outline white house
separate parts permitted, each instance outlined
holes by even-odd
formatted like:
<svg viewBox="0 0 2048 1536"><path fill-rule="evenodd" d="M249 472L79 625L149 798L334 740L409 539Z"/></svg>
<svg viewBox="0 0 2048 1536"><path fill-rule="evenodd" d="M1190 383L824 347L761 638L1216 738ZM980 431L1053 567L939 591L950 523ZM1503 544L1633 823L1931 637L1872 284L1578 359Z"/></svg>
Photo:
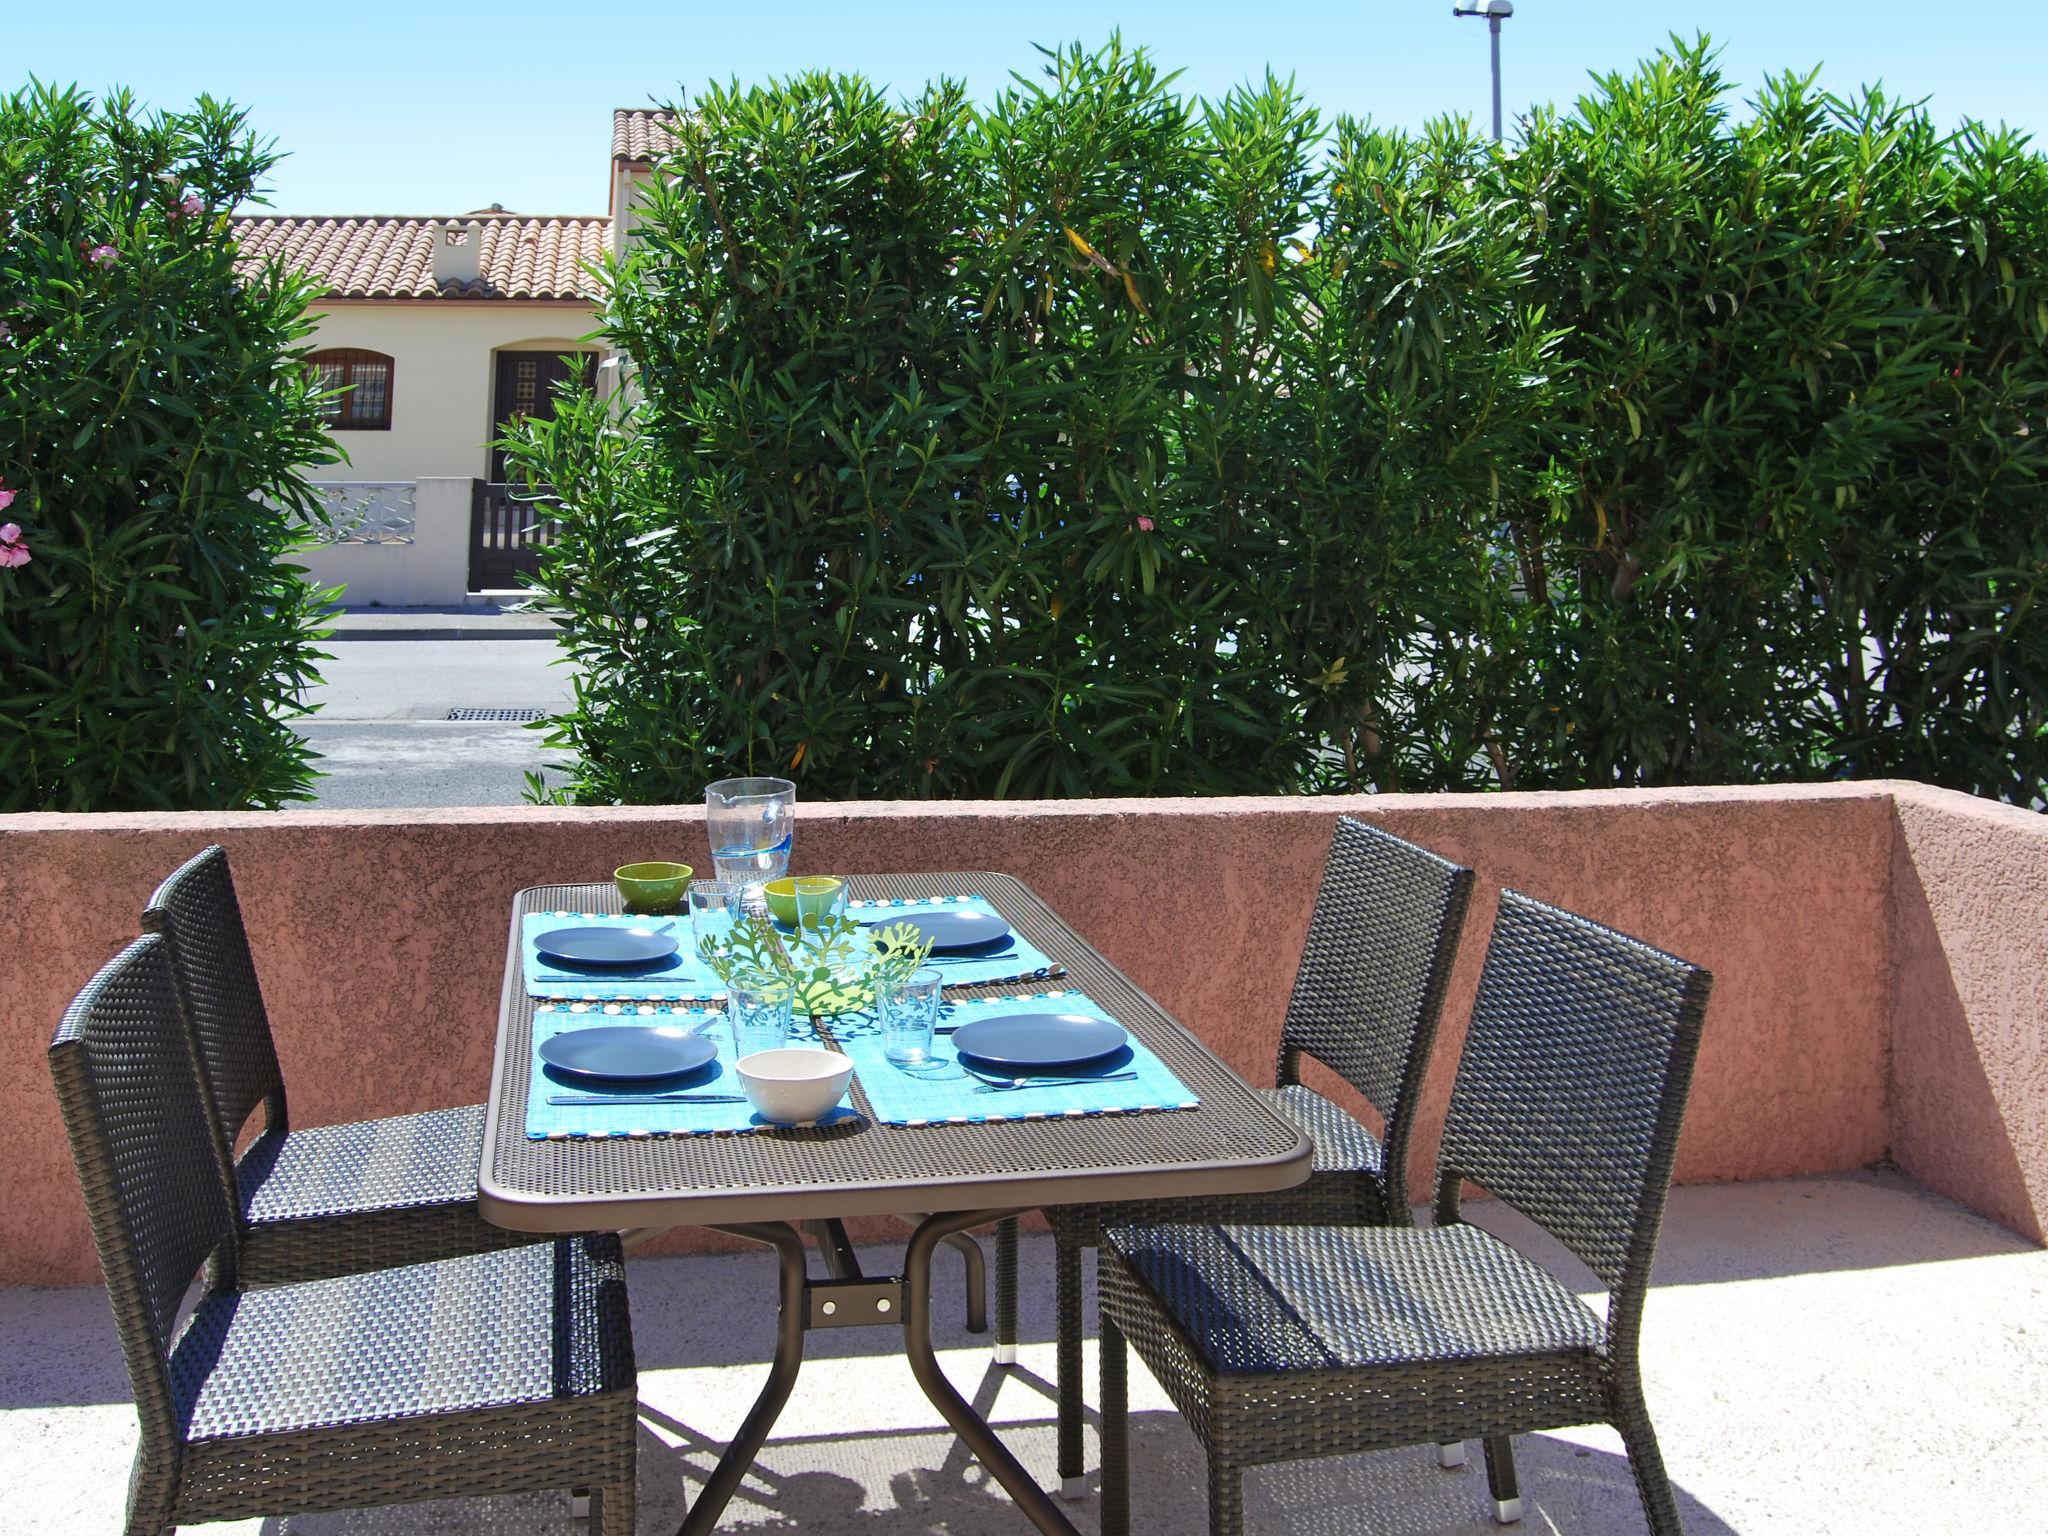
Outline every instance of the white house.
<svg viewBox="0 0 2048 1536"><path fill-rule="evenodd" d="M313 278L320 288L311 362L330 386L347 389L330 406L330 429L348 461L317 471L338 523L336 541L304 558L317 582L348 584L347 603L460 603L467 594L513 587L545 533L525 506L508 499L502 456L488 445L518 416L551 414L554 387L575 372L597 379L606 350L591 339L599 284L591 266L630 237L636 195L664 141L663 113L625 108L615 112L606 215L528 216L497 207L448 216L250 216L235 220L235 234L250 264L280 260Z"/></svg>

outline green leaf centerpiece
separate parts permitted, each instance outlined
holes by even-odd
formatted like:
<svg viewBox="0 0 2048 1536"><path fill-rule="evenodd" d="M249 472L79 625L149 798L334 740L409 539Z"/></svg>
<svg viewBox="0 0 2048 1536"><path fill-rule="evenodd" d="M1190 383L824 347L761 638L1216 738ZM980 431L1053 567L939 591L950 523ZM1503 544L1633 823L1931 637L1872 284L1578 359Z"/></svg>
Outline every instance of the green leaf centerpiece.
<svg viewBox="0 0 2048 1536"><path fill-rule="evenodd" d="M767 917L752 914L734 925L729 943L705 956L707 963L727 986L739 985L769 990L788 989L797 1012L812 1016L842 1014L872 1007L880 981L910 974L925 964L932 947L919 928L907 922L876 930L838 913L789 933L781 930Z"/></svg>

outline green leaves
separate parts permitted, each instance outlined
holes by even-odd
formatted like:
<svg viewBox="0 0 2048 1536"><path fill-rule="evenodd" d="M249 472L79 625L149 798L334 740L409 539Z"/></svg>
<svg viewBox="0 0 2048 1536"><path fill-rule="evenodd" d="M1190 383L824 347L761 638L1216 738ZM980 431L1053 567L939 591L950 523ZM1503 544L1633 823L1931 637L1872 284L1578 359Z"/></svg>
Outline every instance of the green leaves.
<svg viewBox="0 0 2048 1536"><path fill-rule="evenodd" d="M727 986L738 985L793 997L798 1014L837 1013L872 1005L878 985L885 979L908 977L926 962L932 944L914 924L902 923L877 931L842 914L825 917L786 935L764 916L747 916L736 922L726 945L705 955L707 964Z"/></svg>
<svg viewBox="0 0 2048 1536"><path fill-rule="evenodd" d="M809 797L1046 796L1652 784L1899 773L2033 803L2048 765L2041 456L2048 447L2048 198L2042 161L2012 135L1971 126L1951 140L1881 92L1829 97L1808 74L1772 78L1739 116L1704 39L1597 82L1569 113L1540 110L1511 154L1446 121L1413 135L1322 115L1272 77L1204 104L1116 40L1055 50L980 111L949 81L895 104L861 79L822 75L708 90L682 113L633 251L612 272L603 333L634 360L634 390L521 428L515 460L561 498L564 536L542 574L581 672L576 708L548 726L581 801L682 802L730 771L790 773Z"/></svg>
<svg viewBox="0 0 2048 1536"><path fill-rule="evenodd" d="M121 91L97 105L77 90L32 86L0 102L0 484L19 493L3 519L21 524L33 560L0 576L0 810L267 807L307 796L311 754L288 724L315 669L318 615L325 602L287 562L317 509L301 470L335 458L298 356L309 329L304 282L281 271L240 276L224 212L254 195L275 154L247 134L242 114L206 97L188 111L146 115Z"/></svg>

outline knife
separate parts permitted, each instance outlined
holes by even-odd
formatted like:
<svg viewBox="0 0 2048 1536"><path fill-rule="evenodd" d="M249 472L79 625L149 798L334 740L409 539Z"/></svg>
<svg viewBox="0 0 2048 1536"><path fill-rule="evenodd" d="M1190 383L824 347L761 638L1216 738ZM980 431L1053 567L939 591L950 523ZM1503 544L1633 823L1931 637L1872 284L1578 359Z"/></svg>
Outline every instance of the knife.
<svg viewBox="0 0 2048 1536"><path fill-rule="evenodd" d="M691 1104L695 1103L716 1104L745 1102L744 1095L725 1095L682 1092L682 1093L630 1095L581 1095L557 1094L548 1096L546 1103L554 1106Z"/></svg>

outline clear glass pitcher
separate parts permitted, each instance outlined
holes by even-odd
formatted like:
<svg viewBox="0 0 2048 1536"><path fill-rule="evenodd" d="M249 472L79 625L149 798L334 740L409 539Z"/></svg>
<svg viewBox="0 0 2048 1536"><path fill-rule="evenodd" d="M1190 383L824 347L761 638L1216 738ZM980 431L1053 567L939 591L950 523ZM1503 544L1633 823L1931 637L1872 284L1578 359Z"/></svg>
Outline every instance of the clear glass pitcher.
<svg viewBox="0 0 2048 1536"><path fill-rule="evenodd" d="M707 829L717 880L744 886L750 907L759 904L761 884L787 874L793 843L796 786L789 780L769 777L744 777L718 781L706 787Z"/></svg>

